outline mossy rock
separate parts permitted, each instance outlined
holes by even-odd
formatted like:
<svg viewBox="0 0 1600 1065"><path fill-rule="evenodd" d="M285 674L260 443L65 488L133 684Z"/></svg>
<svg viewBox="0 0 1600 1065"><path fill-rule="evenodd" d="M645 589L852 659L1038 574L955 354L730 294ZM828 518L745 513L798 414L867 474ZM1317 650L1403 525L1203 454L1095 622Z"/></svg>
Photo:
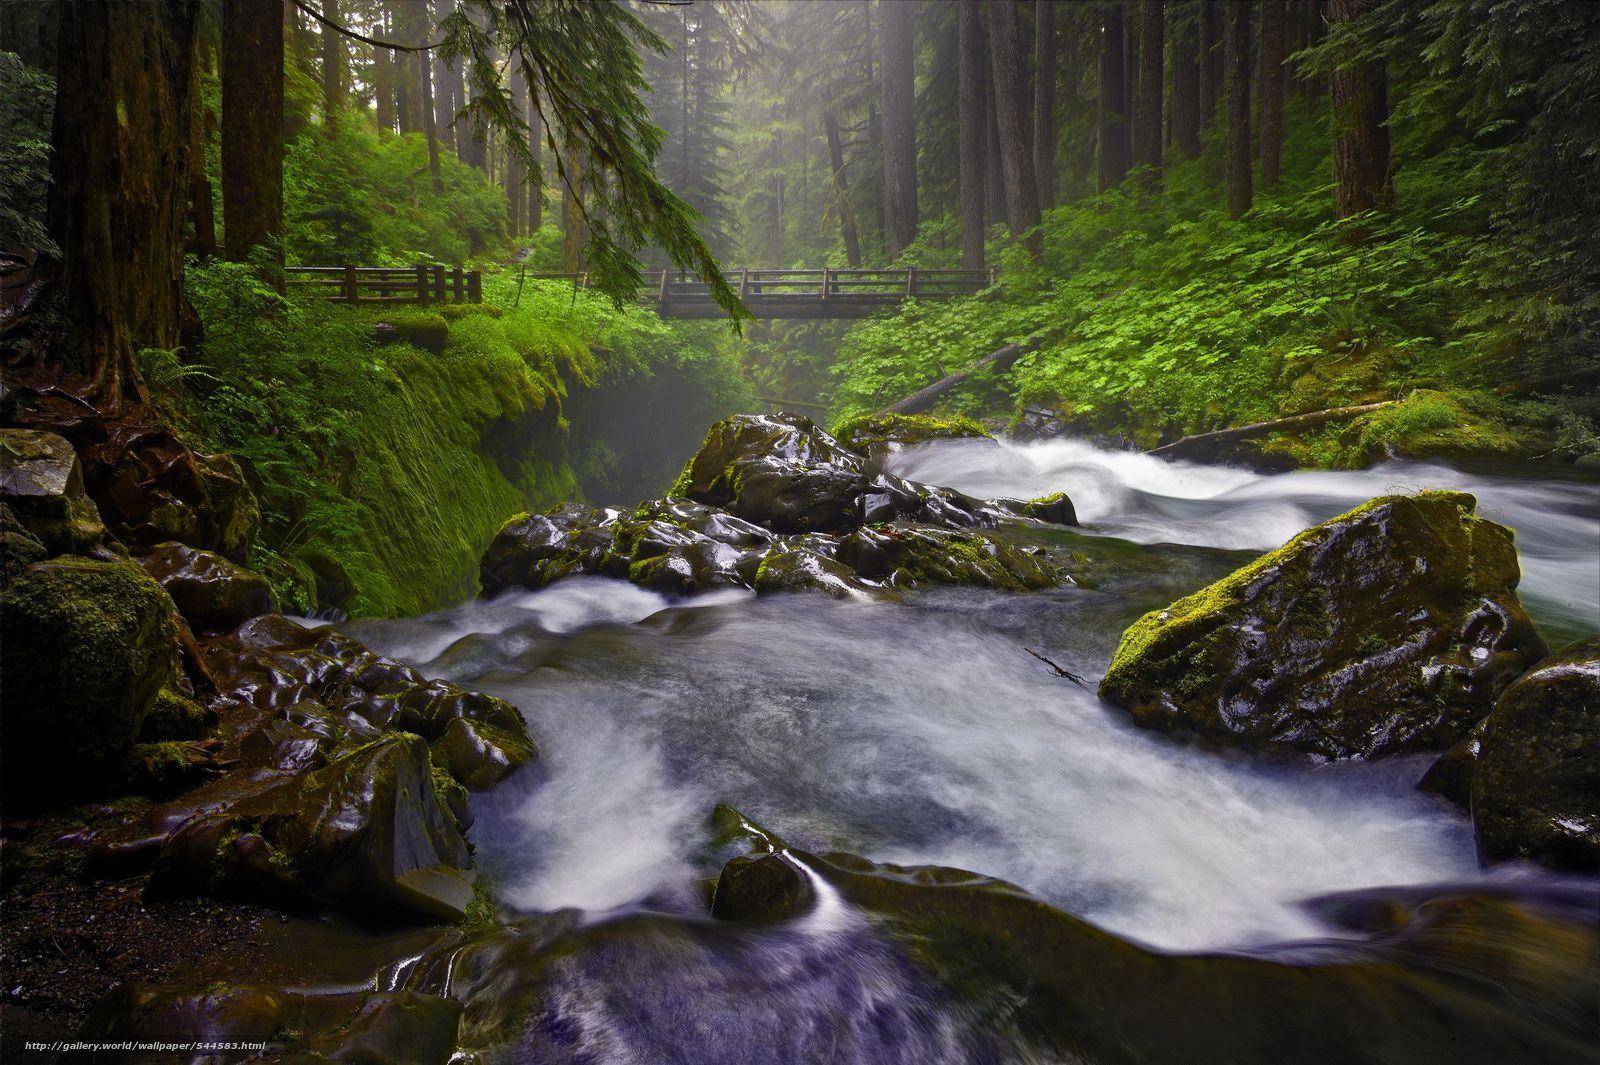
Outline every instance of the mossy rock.
<svg viewBox="0 0 1600 1065"><path fill-rule="evenodd" d="M58 434L24 429L0 429L0 501L8 505L17 523L41 543L49 554L86 553L101 542L106 530L96 506L85 491L81 464L71 444Z"/></svg>
<svg viewBox="0 0 1600 1065"><path fill-rule="evenodd" d="M139 557L138 562L167 592L181 613L197 632L226 632L252 617L276 612L269 584L264 578L238 566L219 554L176 543L160 544Z"/></svg>
<svg viewBox="0 0 1600 1065"><path fill-rule="evenodd" d="M384 320L374 324L374 334L381 343L402 342L436 354L443 352L449 340L449 324L441 314L427 311L413 310L386 315Z"/></svg>
<svg viewBox="0 0 1600 1065"><path fill-rule="evenodd" d="M1509 683L1547 650L1514 591L1520 574L1511 530L1476 516L1471 495L1428 491L1418 496L1383 496L1300 534L1288 544L1170 607L1148 613L1125 632L1100 688L1101 696L1131 711L1136 724L1238 746L1298 751L1335 759L1446 748L1464 737Z"/></svg>
<svg viewBox="0 0 1600 1065"><path fill-rule="evenodd" d="M843 447L864 457L880 460L892 451L937 440L966 439L991 440L990 434L977 422L967 417L876 413L851 418L837 426L834 434Z"/></svg>
<svg viewBox="0 0 1600 1065"><path fill-rule="evenodd" d="M0 668L5 688L3 745L5 796L44 799L81 787L115 764L134 742L159 696L180 676L172 603L160 586L131 562L64 556L32 565L8 584L0 598Z"/></svg>
<svg viewBox="0 0 1600 1065"><path fill-rule="evenodd" d="M1572 645L1542 662L1505 691L1486 720L1471 786L1471 803L1480 851L1491 862L1525 857L1563 870L1600 872L1600 640L1599 636Z"/></svg>

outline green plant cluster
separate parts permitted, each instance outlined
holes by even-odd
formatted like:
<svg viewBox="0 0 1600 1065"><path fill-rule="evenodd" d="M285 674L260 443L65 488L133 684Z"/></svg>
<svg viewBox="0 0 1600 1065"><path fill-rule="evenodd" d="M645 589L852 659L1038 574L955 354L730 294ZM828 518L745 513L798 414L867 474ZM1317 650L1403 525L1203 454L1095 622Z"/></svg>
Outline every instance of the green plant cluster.
<svg viewBox="0 0 1600 1065"><path fill-rule="evenodd" d="M203 446L231 453L245 465L261 504L263 523L248 563L272 582L280 604L290 611L336 606L358 617L415 613L466 598L477 591L477 560L496 528L511 514L583 494L575 468L591 441L566 415L577 399L613 390L649 395L652 380L679 375L707 380L732 376L712 352L701 356L690 339L643 308L618 309L601 297L553 284L526 284L518 295L513 275L486 278L484 305L395 310L285 298L260 281L249 264L193 263L186 272L187 291L205 326L205 342L190 352L143 351L143 370L153 393ZM432 353L403 340L408 330L448 323L443 351ZM664 486L691 444L678 456L652 452L656 480ZM379 321L398 325L401 339L382 343L374 327ZM714 400L724 395L710 384L703 391Z"/></svg>

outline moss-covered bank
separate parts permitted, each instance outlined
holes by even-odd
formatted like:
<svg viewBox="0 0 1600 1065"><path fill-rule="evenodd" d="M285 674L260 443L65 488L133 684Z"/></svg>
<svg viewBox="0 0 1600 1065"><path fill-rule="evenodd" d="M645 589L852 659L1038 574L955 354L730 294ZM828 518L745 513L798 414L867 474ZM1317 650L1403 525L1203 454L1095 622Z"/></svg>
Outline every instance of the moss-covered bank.
<svg viewBox="0 0 1600 1065"><path fill-rule="evenodd" d="M477 561L495 530L513 513L640 481L663 487L696 443L704 424L738 405L737 376L693 330L666 322L639 308L616 309L597 297L556 285L528 284L518 295L513 277L488 278L484 305L401 310L345 306L281 297L240 266L219 263L189 270L189 291L205 327L205 340L187 351L144 353L144 366L154 390L193 438L239 458L261 502L263 522L248 564L268 577L284 610L335 608L363 617L416 613L467 598L476 591ZM574 414L647 407L662 392L674 393L672 425L657 419L655 437L607 438L605 419Z"/></svg>

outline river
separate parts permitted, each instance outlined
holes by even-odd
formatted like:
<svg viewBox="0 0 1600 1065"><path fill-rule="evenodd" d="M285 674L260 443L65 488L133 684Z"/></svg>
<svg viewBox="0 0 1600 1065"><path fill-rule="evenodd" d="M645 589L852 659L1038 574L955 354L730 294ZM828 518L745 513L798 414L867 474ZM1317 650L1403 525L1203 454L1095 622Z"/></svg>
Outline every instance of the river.
<svg viewBox="0 0 1600 1065"><path fill-rule="evenodd" d="M701 922L707 813L726 802L803 849L851 851L880 861L957 866L1001 877L1118 936L1162 951L1245 950L1341 935L1303 903L1316 895L1371 887L1485 880L1514 889L1543 875L1523 868L1480 873L1467 817L1414 787L1427 758L1315 766L1218 755L1137 728L1092 692L1125 625L1311 525L1382 492L1449 487L1476 493L1483 514L1517 529L1526 603L1554 646L1600 629L1600 481L1399 462L1360 472L1261 473L1163 461L1063 440L1033 444L935 443L896 456L894 473L982 496L1032 497L1063 489L1074 498L1083 529L1027 534L1068 562L1076 583L1030 596L947 588L916 592L904 602L840 602L817 595L717 594L677 603L621 582L582 577L420 618L353 626L359 638L430 673L487 690L523 708L545 760L474 802L478 859L509 906L532 912L577 907L588 921ZM745 1060L814 1060L823 1030L835 1060L972 1060L972 1045L877 941L835 913L827 935L797 930L682 952L646 949L572 972L540 1023L579 1029L595 1060L658 1060L675 1038L661 1016L687 981L721 1026L684 1060L736 1060L757 1026L784 1017L771 1052ZM850 988L877 987L905 1041L864 1036ZM747 1017L732 1005L758 970L772 999ZM1087 678L1088 688L1057 676L1026 647ZM649 973L678 968L675 992Z"/></svg>

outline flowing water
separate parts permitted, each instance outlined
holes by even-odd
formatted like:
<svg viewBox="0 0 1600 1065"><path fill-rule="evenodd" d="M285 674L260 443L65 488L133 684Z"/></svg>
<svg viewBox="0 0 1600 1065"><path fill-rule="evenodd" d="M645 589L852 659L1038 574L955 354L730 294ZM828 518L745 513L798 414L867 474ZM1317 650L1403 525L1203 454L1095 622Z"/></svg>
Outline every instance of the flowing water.
<svg viewBox="0 0 1600 1065"><path fill-rule="evenodd" d="M1475 492L1485 514L1516 528L1525 570L1523 598L1555 644L1600 629L1600 484L1400 462L1364 472L1263 475L1227 468L1174 464L1064 440L1023 446L941 442L898 456L895 473L986 497L1071 493L1085 530L1035 534L1045 545L1076 552L1082 583L1029 596L950 588L917 593L904 603L839 602L817 595L719 594L679 603L623 583L587 577L411 620L362 625L357 635L433 674L486 689L521 706L546 755L540 765L475 800L478 857L510 905L533 912L576 906L595 922L678 915L681 930L698 928L696 878L716 874L705 856L708 811L725 801L805 850L843 850L897 863L951 865L1002 877L1120 936L1165 950L1242 949L1334 934L1302 902L1341 889L1473 879L1480 875L1467 818L1414 788L1427 759L1329 765L1269 764L1197 750L1135 727L1092 693L1122 629L1140 613L1195 589L1312 524L1382 492L1444 486ZM682 951L643 950L565 984L597 1061L665 1058L659 1018L686 981L703 992L702 1008L745 989L756 971L789 1035L750 1060L818 1060L798 1015L843 1017L862 986L901 987L899 1021L922 1034L886 1057L884 1039L828 1035L835 1060L971 1060L971 1047L925 1016L926 993L857 935L844 951L838 928L783 941L718 938ZM731 1060L760 1023L730 1006L723 1039L699 1043L705 1060ZM1026 647L1089 679L1085 688L1058 677ZM1499 881L1538 874L1499 871Z"/></svg>

